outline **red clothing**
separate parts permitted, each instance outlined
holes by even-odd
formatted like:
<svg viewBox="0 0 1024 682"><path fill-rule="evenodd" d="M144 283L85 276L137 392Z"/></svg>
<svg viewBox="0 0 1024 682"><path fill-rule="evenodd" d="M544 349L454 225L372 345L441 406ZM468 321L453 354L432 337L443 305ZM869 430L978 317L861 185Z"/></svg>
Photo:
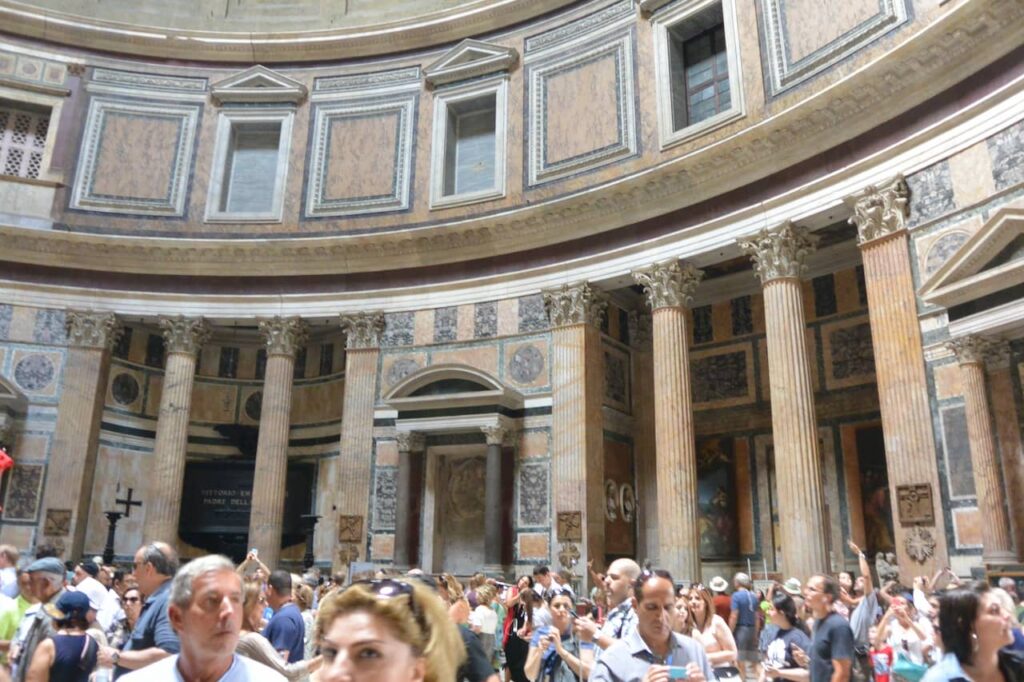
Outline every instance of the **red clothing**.
<svg viewBox="0 0 1024 682"><path fill-rule="evenodd" d="M886 646L881 649L871 649L869 653L874 679L875 682L889 682L894 659L893 650L891 646Z"/></svg>
<svg viewBox="0 0 1024 682"><path fill-rule="evenodd" d="M729 621L731 606L731 599L729 595L723 594L714 594L713 601L716 614L723 618L727 622Z"/></svg>

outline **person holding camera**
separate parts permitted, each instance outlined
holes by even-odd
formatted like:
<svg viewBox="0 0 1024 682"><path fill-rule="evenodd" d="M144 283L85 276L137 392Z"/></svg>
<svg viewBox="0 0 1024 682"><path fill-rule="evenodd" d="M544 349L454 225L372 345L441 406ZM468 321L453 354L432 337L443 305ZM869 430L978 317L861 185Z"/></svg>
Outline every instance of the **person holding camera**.
<svg viewBox="0 0 1024 682"><path fill-rule="evenodd" d="M563 592L552 597L549 606L551 617L551 624L538 627L534 632L524 668L527 677L538 682L572 682L579 679L587 679L593 662L594 642L588 637L578 640L573 635L574 602L569 592Z"/></svg>

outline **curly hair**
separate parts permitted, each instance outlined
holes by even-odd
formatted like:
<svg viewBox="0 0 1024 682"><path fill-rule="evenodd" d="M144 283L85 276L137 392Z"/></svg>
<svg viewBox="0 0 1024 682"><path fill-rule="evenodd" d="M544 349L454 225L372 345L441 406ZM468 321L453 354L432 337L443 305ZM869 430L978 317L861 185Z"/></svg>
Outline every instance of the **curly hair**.
<svg viewBox="0 0 1024 682"><path fill-rule="evenodd" d="M424 658L426 663L425 682L448 682L455 679L457 670L465 658L465 649L456 625L448 618L446 606L431 589L416 582L407 582L412 592L387 597L376 594L367 583L356 583L342 591L331 593L321 602L316 623L316 637L319 642L336 619L349 613L360 612L368 613L385 621L395 636L411 647L415 654Z"/></svg>

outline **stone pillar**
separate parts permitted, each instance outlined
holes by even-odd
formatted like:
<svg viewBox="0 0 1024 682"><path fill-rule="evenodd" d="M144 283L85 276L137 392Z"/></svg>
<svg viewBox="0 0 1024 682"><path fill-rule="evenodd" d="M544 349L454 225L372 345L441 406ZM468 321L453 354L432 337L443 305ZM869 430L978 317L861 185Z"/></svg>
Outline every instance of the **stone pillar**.
<svg viewBox="0 0 1024 682"><path fill-rule="evenodd" d="M484 528L485 532L484 573L490 576L502 576L504 572L502 562L503 531L502 474L502 447L507 431L503 426L496 425L481 427L486 439L487 446L485 484L485 511Z"/></svg>
<svg viewBox="0 0 1024 682"><path fill-rule="evenodd" d="M351 562L365 557L369 495L372 486L371 471L374 407L377 388L377 366L380 338L384 330L384 319L382 313L358 313L341 316L341 324L347 335L346 368L337 481L335 494L337 546L334 562L335 568L346 568Z"/></svg>
<svg viewBox="0 0 1024 682"><path fill-rule="evenodd" d="M824 498L814 398L806 336L806 327L801 281L806 255L812 251L814 243L808 232L788 221L776 229L763 231L752 239L740 242L740 246L752 256L756 273L763 286L774 452L779 498L783 574L806 581L811 575L831 570L826 542Z"/></svg>
<svg viewBox="0 0 1024 682"><path fill-rule="evenodd" d="M154 448L152 475L150 479L144 529L144 542L165 541L173 546L177 544L192 393L197 355L201 347L210 337L210 328L203 318L188 318L179 316L172 318L161 317L159 322L165 339L166 359Z"/></svg>
<svg viewBox="0 0 1024 682"><path fill-rule="evenodd" d="M697 468L688 347L689 337L686 324L685 308L704 273L688 265L684 266L678 261L668 261L633 273L634 280L641 285L653 312L653 354L657 483L660 517L658 540L659 565L670 571L676 579L701 583L701 571L697 493Z"/></svg>
<svg viewBox="0 0 1024 682"><path fill-rule="evenodd" d="M606 297L586 282L542 292L552 328L552 497L556 514L556 540L559 546L558 561L561 566L582 575L585 584L587 560L593 558L600 565L604 559L603 428L603 355L599 327L607 306Z"/></svg>
<svg viewBox="0 0 1024 682"><path fill-rule="evenodd" d="M88 311L67 311L66 325L69 348L63 375L63 392L58 408L43 500L43 530L46 540L64 548L64 557L76 559L82 555L92 493L100 428L110 367L110 352L122 330L114 314Z"/></svg>
<svg viewBox="0 0 1024 682"><path fill-rule="evenodd" d="M404 571L419 561L417 556L415 556L411 545L412 533L411 523L413 515L410 505L415 496L414 486L420 483L413 480L414 458L421 457L425 447L425 439L423 434L412 432L400 432L396 435L398 447L398 466L396 486L396 500L393 562L395 567Z"/></svg>
<svg viewBox="0 0 1024 682"><path fill-rule="evenodd" d="M638 545L637 558L639 562L650 561L653 566L660 566L659 545L659 515L657 485L657 473L654 396L650 389L633 392L633 430L637 483ZM652 320L649 314L631 310L629 314L629 340L633 350L633 377L632 386L654 386L654 375L652 345Z"/></svg>
<svg viewBox="0 0 1024 682"><path fill-rule="evenodd" d="M1024 497L1018 492L1024 490L1024 457L1013 386L1013 366L1010 360L1010 345L1004 341L992 345L991 352L986 356L987 382L998 441L999 450L1005 484L1005 494L1008 502L1013 541L1018 561L1024 562Z"/></svg>
<svg viewBox="0 0 1024 682"><path fill-rule="evenodd" d="M259 329L264 341L267 355L256 457L249 531L249 546L259 549L262 561L273 570L279 567L281 546L287 471L287 460L295 359L298 348L307 340L308 330L306 323L298 317L274 318L259 321Z"/></svg>
<svg viewBox="0 0 1024 682"><path fill-rule="evenodd" d="M901 575L906 582L914 575L931 574L948 565L948 559L938 477L937 460L924 357L906 227L908 189L901 176L879 187L871 186L847 201L853 211L852 223L856 225L862 255L881 416L897 553ZM902 525L898 516L898 489L902 486L929 484L932 490L934 525Z"/></svg>
<svg viewBox="0 0 1024 682"><path fill-rule="evenodd" d="M968 432L978 507L982 520L983 542L983 561L987 564L1011 564L1015 559L1012 549L1009 518L1004 505L1000 470L993 436L992 419L985 383L985 356L993 352L993 342L980 337L965 337L951 340L947 345L955 354L960 364Z"/></svg>

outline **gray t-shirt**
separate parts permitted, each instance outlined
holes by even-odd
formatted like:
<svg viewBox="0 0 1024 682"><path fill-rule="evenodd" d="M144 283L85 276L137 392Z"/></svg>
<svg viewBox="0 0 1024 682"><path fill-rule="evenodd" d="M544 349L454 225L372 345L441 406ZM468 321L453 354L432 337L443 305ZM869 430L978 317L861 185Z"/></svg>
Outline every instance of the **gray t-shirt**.
<svg viewBox="0 0 1024 682"><path fill-rule="evenodd" d="M673 632L669 653L664 659L655 655L643 640L638 630L634 631L614 644L602 653L589 678L590 682L640 682L649 668L653 665L685 666L690 663L695 663L700 666L707 682L716 682L716 677L704 651L702 646L692 638Z"/></svg>
<svg viewBox="0 0 1024 682"><path fill-rule="evenodd" d="M853 633L846 619L834 612L815 622L813 641L809 654L810 660L810 682L829 682L833 673L833 660L854 660L854 640Z"/></svg>

